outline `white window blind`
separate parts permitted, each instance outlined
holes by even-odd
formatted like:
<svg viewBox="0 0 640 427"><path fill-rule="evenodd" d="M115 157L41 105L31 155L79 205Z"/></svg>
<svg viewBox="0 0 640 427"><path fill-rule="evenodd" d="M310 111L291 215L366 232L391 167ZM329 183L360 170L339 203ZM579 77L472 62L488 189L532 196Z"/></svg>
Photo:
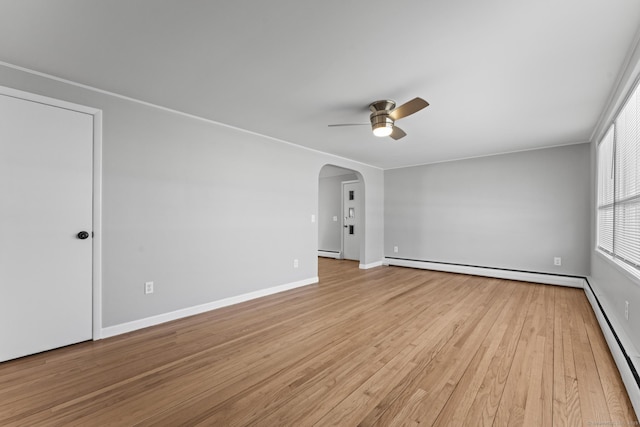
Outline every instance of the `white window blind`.
<svg viewBox="0 0 640 427"><path fill-rule="evenodd" d="M598 220L597 241L598 247L629 267L640 277L640 95L637 87L629 98L598 146Z"/></svg>

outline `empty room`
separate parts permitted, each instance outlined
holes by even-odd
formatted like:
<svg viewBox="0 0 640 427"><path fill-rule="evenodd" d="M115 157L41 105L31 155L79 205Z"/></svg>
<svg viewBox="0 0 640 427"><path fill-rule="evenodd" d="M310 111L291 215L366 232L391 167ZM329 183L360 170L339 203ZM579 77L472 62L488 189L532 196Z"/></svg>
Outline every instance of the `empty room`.
<svg viewBox="0 0 640 427"><path fill-rule="evenodd" d="M0 426L434 426L635 426L640 411L640 2L632 0L488 1L339 1L0 0Z"/></svg>

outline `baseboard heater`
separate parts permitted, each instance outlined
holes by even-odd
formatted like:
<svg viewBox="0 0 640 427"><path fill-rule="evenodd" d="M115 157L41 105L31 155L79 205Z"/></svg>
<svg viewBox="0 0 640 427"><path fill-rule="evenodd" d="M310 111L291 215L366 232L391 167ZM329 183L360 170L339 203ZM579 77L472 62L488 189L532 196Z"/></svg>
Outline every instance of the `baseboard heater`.
<svg viewBox="0 0 640 427"><path fill-rule="evenodd" d="M513 280L545 284L557 285L580 288L584 288L584 277L577 276L539 272L527 271L481 266L434 261L389 257L385 257L383 261L383 265L389 265L413 268L439 271L480 276Z"/></svg>
<svg viewBox="0 0 640 427"><path fill-rule="evenodd" d="M342 255L341 251L322 250L318 250L318 256L322 257L338 259L342 259Z"/></svg>
<svg viewBox="0 0 640 427"><path fill-rule="evenodd" d="M640 377L637 364L640 360L638 353L630 339L621 328L619 335L615 328L590 283L588 278L585 278L585 286L584 290L593 310L620 373L629 397L636 413L636 416L640 417Z"/></svg>

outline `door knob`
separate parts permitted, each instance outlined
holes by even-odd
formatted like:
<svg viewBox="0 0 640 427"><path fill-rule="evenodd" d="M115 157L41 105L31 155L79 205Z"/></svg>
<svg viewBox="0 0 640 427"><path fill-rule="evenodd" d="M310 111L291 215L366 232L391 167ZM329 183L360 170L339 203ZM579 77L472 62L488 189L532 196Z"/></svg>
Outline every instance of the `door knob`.
<svg viewBox="0 0 640 427"><path fill-rule="evenodd" d="M77 234L77 238L83 240L88 238L89 237L89 233L85 231L82 231Z"/></svg>

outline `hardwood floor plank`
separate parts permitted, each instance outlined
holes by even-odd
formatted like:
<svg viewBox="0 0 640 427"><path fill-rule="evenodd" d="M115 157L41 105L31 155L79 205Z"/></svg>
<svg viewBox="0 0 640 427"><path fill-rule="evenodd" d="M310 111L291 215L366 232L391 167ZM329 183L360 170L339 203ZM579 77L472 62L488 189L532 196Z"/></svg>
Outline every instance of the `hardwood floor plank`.
<svg viewBox="0 0 640 427"><path fill-rule="evenodd" d="M510 318L509 328L505 334L484 378L480 389L476 395L464 421L462 425L469 426L481 425L486 426L493 425L496 414L511 367L526 317L527 311L521 308L529 306L535 289L533 286L518 286L515 291L514 304L517 308L514 317Z"/></svg>
<svg viewBox="0 0 640 427"><path fill-rule="evenodd" d="M465 370L464 373L437 419L434 425L438 426L451 425L463 425L469 410L477 397L490 368L496 357L501 346L519 309L517 305L520 301L511 294L507 300L501 313L484 341ZM476 423L481 418L475 418Z"/></svg>
<svg viewBox="0 0 640 427"><path fill-rule="evenodd" d="M416 368L406 376L372 409L362 423L364 425L371 425L377 423L384 423L384 419L380 421L380 417L392 418L394 409L402 406L403 399L408 399L407 390L416 387L421 375L427 370L434 359L438 357L444 347L453 339L462 333L464 325L468 324L467 320L472 313L475 300L465 289L465 296L449 309L447 314L434 319L434 326L429 329L429 334L420 338L419 342L429 344L420 355L414 358L417 363ZM462 317L457 316L460 311L466 314Z"/></svg>
<svg viewBox="0 0 640 427"><path fill-rule="evenodd" d="M537 337L542 326L544 307L541 288L535 286L532 300L528 308L527 315L513 361L496 415L494 425L507 425L512 426L523 425L529 382L531 378L532 359L531 355L535 352Z"/></svg>
<svg viewBox="0 0 640 427"><path fill-rule="evenodd" d="M570 426L578 426L583 425L581 404L578 388L578 383L573 344L572 337L572 331L577 327L569 307L572 306L572 298L576 297L575 292L570 293L568 292L560 291L556 294L561 298L560 311L563 326L562 333L563 368L565 375L565 395L566 405L565 409L566 415L566 424Z"/></svg>
<svg viewBox="0 0 640 427"><path fill-rule="evenodd" d="M587 425L590 420L632 424L637 421L596 320L581 290L390 266L360 271L356 262L319 259L319 283L96 342L88 342L0 364L0 426L98 425L102 426L193 425L258 426L367 425Z"/></svg>
<svg viewBox="0 0 640 427"><path fill-rule="evenodd" d="M472 305L473 297L468 294L465 289L460 289L460 293L450 296L448 303L440 306L439 312L425 311L426 319L419 322L424 326L420 330L418 335L413 337L412 345L428 343L429 347L425 348L421 358L422 364L426 360L431 360L436 356L440 348L450 339L458 328L456 322L456 307L463 305ZM303 409L295 415L295 419L290 419L291 414L288 408L282 408L267 418L264 425L293 425L307 421L314 422L325 414L325 410L317 409L312 403L311 408ZM335 406L344 398L334 393L328 393L325 404L329 407ZM401 380L387 397L392 402L398 388L403 389L409 375L397 378ZM308 392L298 395L295 400L301 405L306 401L311 401L307 393L312 392L316 389L315 384ZM420 365L411 373L420 371L422 365ZM325 386L333 388L334 382ZM386 409L385 403L377 405L382 407Z"/></svg>
<svg viewBox="0 0 640 427"><path fill-rule="evenodd" d="M543 387L542 383L545 354L546 338L539 335L535 337L534 353L531 355L532 363L528 385L524 410L524 417L522 425L527 426L549 426L553 425L549 421L544 411Z"/></svg>
<svg viewBox="0 0 640 427"><path fill-rule="evenodd" d="M561 293L556 289L554 301L554 310L553 363L553 377L552 381L553 396L552 421L554 426L563 427L568 425L568 417L566 387L566 381L564 363L563 331L564 327L563 321L561 301Z"/></svg>
<svg viewBox="0 0 640 427"><path fill-rule="evenodd" d="M545 296L545 301L546 317L545 322L546 330L544 331L545 343L543 363L542 380L540 392L542 401L542 425L549 426L553 426L553 394L554 372L554 341L556 332L555 327L555 303L557 286L544 286Z"/></svg>
<svg viewBox="0 0 640 427"><path fill-rule="evenodd" d="M485 299L477 299L472 314L439 352L438 357L431 360L414 380L417 387L428 392L412 410L407 421L393 415L403 403L399 398L376 423L380 425L395 425L410 421L425 425L431 425L436 419L439 413L445 405L469 363L486 337L504 307L501 298L510 293L501 287L499 281L487 282L487 289L491 292L486 295Z"/></svg>
<svg viewBox="0 0 640 427"><path fill-rule="evenodd" d="M574 321L575 328L572 328L572 339L574 351L574 357L576 368L578 391L581 403L582 419L588 423L601 425L612 422L611 418L607 405L602 384L597 374L598 373L596 364L586 330L587 326L584 322L579 303L573 305L571 312L572 317Z"/></svg>

